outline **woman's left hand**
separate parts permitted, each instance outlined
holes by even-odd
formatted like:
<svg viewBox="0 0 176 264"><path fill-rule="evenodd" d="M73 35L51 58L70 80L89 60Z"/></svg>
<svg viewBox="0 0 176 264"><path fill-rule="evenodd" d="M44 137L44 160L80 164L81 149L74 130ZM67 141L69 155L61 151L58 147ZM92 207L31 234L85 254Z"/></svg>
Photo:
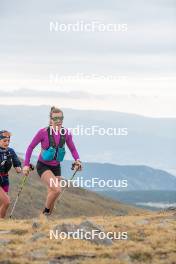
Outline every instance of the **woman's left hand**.
<svg viewBox="0 0 176 264"><path fill-rule="evenodd" d="M73 164L73 169L75 170L82 171L83 166L82 168L82 162L80 160L76 160Z"/></svg>
<svg viewBox="0 0 176 264"><path fill-rule="evenodd" d="M21 167L16 167L15 169L17 173L21 173L22 171Z"/></svg>

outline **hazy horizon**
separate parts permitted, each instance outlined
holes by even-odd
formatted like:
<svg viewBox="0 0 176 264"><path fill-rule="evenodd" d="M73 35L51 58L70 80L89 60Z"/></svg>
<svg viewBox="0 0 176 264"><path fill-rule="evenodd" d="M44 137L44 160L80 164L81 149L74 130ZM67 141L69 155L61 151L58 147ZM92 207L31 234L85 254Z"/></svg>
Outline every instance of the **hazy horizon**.
<svg viewBox="0 0 176 264"><path fill-rule="evenodd" d="M68 92L54 90L51 92L47 90L42 91L38 91L30 89L20 89L13 91L1 91L0 101L0 105L23 105L30 106L55 105L61 108L69 108L81 110L89 110L112 111L138 115L146 117L161 118L176 118L176 108L175 101L176 97L172 96L168 99L164 95L160 96L152 96L146 95L137 96L133 94L128 95L124 94L119 95L114 93L115 94L101 94L85 92L75 90Z"/></svg>
<svg viewBox="0 0 176 264"><path fill-rule="evenodd" d="M23 98L19 98L19 101L15 99L16 104L11 104L15 102L14 101L8 100L8 102L4 102L3 104L0 100L0 106L21 106L33 106L44 107L42 106L50 107L54 105L59 107L62 109L72 109L80 111L94 111L109 112L113 112L125 114L134 115L146 118L150 118L157 119L159 118L164 119L175 119L176 117L176 115L169 115L171 116L164 114L163 116L161 115L155 115L157 116L152 115L148 115L144 113L130 112L122 111L111 109L105 110L102 106L102 110L101 108L96 109L98 108L94 107L96 108L91 107L91 109L85 107L83 108L79 107L77 108L72 105L72 107L68 107L67 104L66 104L61 107L60 106L59 104L55 104L54 100L52 104L43 103L39 104L34 102L29 103L27 98ZM24 105L24 100L26 99L26 103ZM23 101L20 103L18 102Z"/></svg>

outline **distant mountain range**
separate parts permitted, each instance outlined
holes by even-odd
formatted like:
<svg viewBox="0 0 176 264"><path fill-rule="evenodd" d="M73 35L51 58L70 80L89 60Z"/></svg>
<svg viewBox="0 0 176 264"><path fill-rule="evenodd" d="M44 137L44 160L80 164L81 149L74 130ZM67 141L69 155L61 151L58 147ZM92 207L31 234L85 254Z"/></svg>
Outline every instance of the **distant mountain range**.
<svg viewBox="0 0 176 264"><path fill-rule="evenodd" d="M112 188L106 187L100 187L95 183L95 188L86 188L96 191L139 191L146 190L144 191L161 190L176 190L176 177L169 173L165 171L152 168L147 166L129 165L116 165L105 163L104 164L98 163L92 163L84 162L83 164L84 168L82 172L77 172L77 178L79 178L81 183L81 179L85 180L98 179L94 181L103 180L106 182L109 180L116 181L116 187ZM62 175L67 178L67 179L71 177L72 171L70 170L71 166L71 161L65 160L62 164ZM31 160L35 165L37 157L33 156ZM125 186L124 181L127 181L127 187L122 187Z"/></svg>
<svg viewBox="0 0 176 264"><path fill-rule="evenodd" d="M106 191L102 191L98 193L105 196L105 197L109 197L117 201L120 201L126 204L140 207L153 210L160 210L170 208L176 208L176 189L174 190L168 190L170 191L162 190L151 190L143 191L145 190L139 191L132 191L118 192L114 190Z"/></svg>
<svg viewBox="0 0 176 264"><path fill-rule="evenodd" d="M95 187L94 190L115 190L119 191L136 190L134 191L143 190L176 190L176 177L162 170L154 169L150 167L146 166L114 165L106 163L105 164L93 163L84 163L84 170L78 175L84 179L91 180L92 178L96 178L100 180L106 180L104 181L111 180L116 181L117 186L122 186L115 188L105 188L107 187L99 188ZM69 176L70 174L69 170L71 163L66 161L65 162L63 168L63 175ZM127 187L122 187L125 186L124 181L127 181Z"/></svg>
<svg viewBox="0 0 176 264"><path fill-rule="evenodd" d="M79 136L75 136L74 140L77 146L82 160L84 161L101 163L106 162L119 165L144 165L156 168L163 169L176 175L176 164L175 160L176 154L176 119L172 118L150 118L136 115L107 111L109 110L101 111L63 109L65 118L64 123L64 127L76 127L77 125L81 125L85 127L90 127L94 125L105 128L111 127L114 128L127 128L128 132L128 136ZM39 128L47 126L50 106L0 106L0 112L1 128L9 129L13 133L12 141L12 145L20 152L24 153L30 141ZM71 159L70 154L67 154L66 158ZM36 150L34 154L38 153Z"/></svg>

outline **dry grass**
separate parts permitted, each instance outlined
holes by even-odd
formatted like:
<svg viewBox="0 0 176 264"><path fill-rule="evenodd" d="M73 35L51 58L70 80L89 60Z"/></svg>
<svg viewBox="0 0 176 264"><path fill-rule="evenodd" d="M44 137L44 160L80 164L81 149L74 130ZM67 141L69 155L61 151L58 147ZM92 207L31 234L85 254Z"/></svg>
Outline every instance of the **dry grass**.
<svg viewBox="0 0 176 264"><path fill-rule="evenodd" d="M49 230L52 230L55 225L63 223L73 223L78 224L83 221L85 217L67 219L51 220L48 221L44 219L40 218L39 222L41 225L37 231L39 233L43 233L45 236L35 241L30 241L35 232L32 227L32 220L0 220L0 230L12 230L14 233L4 234L0 234L0 241L3 239L10 239L9 243L5 245L0 244L0 263L16 264L17 263L32 263L36 264L40 263L45 264L54 259L58 258L58 263L64 264L68 263L75 264L79 263L84 264L94 263L99 264L108 264L147 263L176 264L176 216L172 213L162 213L148 213L139 215L119 216L89 217L88 219L104 227L105 231L120 232L128 232L128 240L114 240L112 246L106 246L98 245L82 240L50 240L49 235Z"/></svg>

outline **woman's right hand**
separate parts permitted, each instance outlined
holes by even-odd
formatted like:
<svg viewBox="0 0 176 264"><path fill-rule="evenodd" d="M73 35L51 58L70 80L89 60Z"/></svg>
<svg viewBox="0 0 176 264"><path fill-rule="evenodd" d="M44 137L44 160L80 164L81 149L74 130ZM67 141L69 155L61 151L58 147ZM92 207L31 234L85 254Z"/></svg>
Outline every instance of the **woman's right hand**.
<svg viewBox="0 0 176 264"><path fill-rule="evenodd" d="M30 166L24 166L23 169L23 174L26 176L28 176L30 171Z"/></svg>

